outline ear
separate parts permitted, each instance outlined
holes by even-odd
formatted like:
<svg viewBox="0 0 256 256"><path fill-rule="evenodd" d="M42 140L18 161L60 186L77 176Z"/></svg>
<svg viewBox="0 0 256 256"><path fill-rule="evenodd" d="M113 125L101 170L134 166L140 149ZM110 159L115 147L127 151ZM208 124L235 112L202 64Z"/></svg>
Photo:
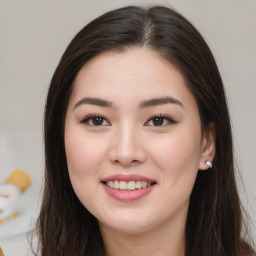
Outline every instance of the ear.
<svg viewBox="0 0 256 256"><path fill-rule="evenodd" d="M215 153L215 128L213 123L210 123L206 129L205 129L202 140L202 145L200 158L199 167L198 169L201 170L205 170L209 169L209 167L206 163L206 161L214 162L213 161Z"/></svg>

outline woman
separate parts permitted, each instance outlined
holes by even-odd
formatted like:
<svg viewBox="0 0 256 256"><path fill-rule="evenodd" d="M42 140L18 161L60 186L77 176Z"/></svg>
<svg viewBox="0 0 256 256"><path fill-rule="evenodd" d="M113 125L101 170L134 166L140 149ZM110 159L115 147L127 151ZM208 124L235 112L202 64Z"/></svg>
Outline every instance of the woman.
<svg viewBox="0 0 256 256"><path fill-rule="evenodd" d="M40 215L38 221L38 229L41 255L71 255L203 255L253 255L247 236L242 236L243 226L241 207L234 174L232 140L229 117L222 80L213 57L205 41L194 27L184 18L173 10L158 6L147 9L136 7L126 7L106 13L85 26L74 38L63 55L52 79L47 100L45 114L45 148L46 166L44 196Z"/></svg>

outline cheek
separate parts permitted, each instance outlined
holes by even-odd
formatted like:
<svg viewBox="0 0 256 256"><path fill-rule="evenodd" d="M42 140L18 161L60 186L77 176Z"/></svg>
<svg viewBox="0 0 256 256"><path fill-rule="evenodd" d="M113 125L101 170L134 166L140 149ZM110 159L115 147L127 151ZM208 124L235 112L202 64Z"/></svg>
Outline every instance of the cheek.
<svg viewBox="0 0 256 256"><path fill-rule="evenodd" d="M200 146L200 139L195 139L191 136L185 136L181 135L167 138L163 138L163 140L158 142L154 143L154 147L152 147L153 152L151 153L155 155L155 159L159 159L158 163L162 163L167 166L184 165L184 164L193 165L197 164L199 160L201 147Z"/></svg>
<svg viewBox="0 0 256 256"><path fill-rule="evenodd" d="M78 131L70 133L68 131L65 137L65 147L68 166L69 172L75 175L83 176L84 175L88 175L92 172L96 173L95 170L104 156L104 149L102 146L102 140L100 143L99 138L95 139L91 138L78 130Z"/></svg>
<svg viewBox="0 0 256 256"><path fill-rule="evenodd" d="M68 169L69 174L71 183L76 194L79 199L84 206L88 209L92 208L92 205L94 205L94 197L97 197L96 191L100 183L99 171L102 165L105 153L104 154L105 150L100 143L99 138L97 139L87 135L85 136L83 131L78 131L74 132L67 132L65 138L65 144L66 154ZM92 190L94 192L92 195Z"/></svg>
<svg viewBox="0 0 256 256"><path fill-rule="evenodd" d="M188 137L181 136L181 137L176 136L175 138L171 138L167 139L157 147L158 146L154 147L154 160L161 172L160 179L160 185L161 193L165 195L165 200L163 203L166 209L166 213L168 216L175 213L184 207L188 207L189 200L194 184L197 175L198 169L199 160L200 152L200 143L193 138L188 140Z"/></svg>
<svg viewBox="0 0 256 256"><path fill-rule="evenodd" d="M198 170L201 149L200 144L200 136L185 136L182 132L179 136L169 137L164 140L154 144L153 150L154 150L151 154L154 161L162 172L162 182L168 185L169 188L174 187L183 189L187 186L192 189Z"/></svg>

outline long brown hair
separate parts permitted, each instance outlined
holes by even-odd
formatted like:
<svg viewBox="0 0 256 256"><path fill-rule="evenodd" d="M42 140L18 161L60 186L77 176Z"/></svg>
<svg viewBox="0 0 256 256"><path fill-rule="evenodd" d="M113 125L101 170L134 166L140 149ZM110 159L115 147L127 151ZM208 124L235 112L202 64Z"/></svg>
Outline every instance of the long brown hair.
<svg viewBox="0 0 256 256"><path fill-rule="evenodd" d="M199 171L196 180L191 196L185 231L186 256L196 256L200 255L215 256L246 256L250 251L250 247L242 236L242 219L241 204L238 195L234 172L232 140L230 121L223 84L216 63L210 50L203 38L190 22L175 11L165 7L157 6L146 9L140 7L130 6L109 12L97 18L83 28L71 42L62 57L51 81L46 104L44 129L45 135L45 179L43 200L40 215L38 219L38 230L40 246L40 252L43 256L74 255L93 255L97 256L105 255L104 246L96 218L90 214L80 202L74 192L69 179L64 146L64 125L66 113L74 79L79 71L90 59L105 51L124 51L128 48L137 47L146 47L159 53L177 67L183 75L188 87L195 97L201 117L202 130L206 128L210 123L214 123L216 138L216 153L211 171L203 172Z"/></svg>

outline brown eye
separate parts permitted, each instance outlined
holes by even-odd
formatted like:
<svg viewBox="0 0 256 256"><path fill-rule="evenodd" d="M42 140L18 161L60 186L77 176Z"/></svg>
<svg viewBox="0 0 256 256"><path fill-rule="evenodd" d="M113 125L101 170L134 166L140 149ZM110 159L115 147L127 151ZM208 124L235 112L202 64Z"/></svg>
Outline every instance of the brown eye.
<svg viewBox="0 0 256 256"><path fill-rule="evenodd" d="M86 117L82 120L81 119L81 123L83 123L89 126L109 126L110 124L103 116L99 115L92 114L94 115L90 115Z"/></svg>
<svg viewBox="0 0 256 256"><path fill-rule="evenodd" d="M154 126L159 126L163 125L164 119L165 118L159 117L155 117L157 118L153 118L152 121L152 122Z"/></svg>
<svg viewBox="0 0 256 256"><path fill-rule="evenodd" d="M104 121L105 120L101 117L94 117L96 118L92 118L92 121L93 125L102 125Z"/></svg>
<svg viewBox="0 0 256 256"><path fill-rule="evenodd" d="M168 126L172 124L176 123L176 121L174 121L171 117L163 115L157 115L152 117L146 122L146 124L144 125L148 126L163 127Z"/></svg>

